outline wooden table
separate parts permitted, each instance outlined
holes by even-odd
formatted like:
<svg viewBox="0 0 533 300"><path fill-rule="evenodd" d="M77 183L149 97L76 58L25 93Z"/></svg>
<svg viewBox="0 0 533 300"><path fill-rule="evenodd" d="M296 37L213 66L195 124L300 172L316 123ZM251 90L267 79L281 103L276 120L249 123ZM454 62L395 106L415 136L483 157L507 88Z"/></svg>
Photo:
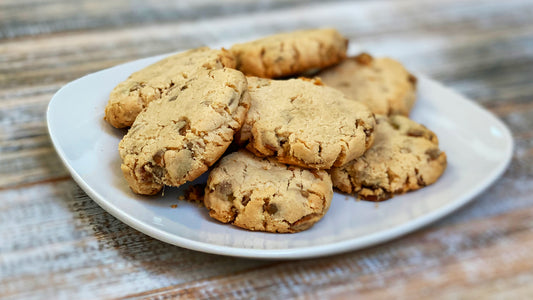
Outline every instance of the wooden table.
<svg viewBox="0 0 533 300"><path fill-rule="evenodd" d="M0 9L0 298L135 298L176 296L186 298L290 298L294 297L347 298L358 296L381 298L533 298L533 1L423 0L334 2L310 1L256 1L234 0L224 4L214 0L179 1L69 1L1 0ZM386 55L399 59L411 69L425 73L473 99L500 117L512 130L516 147L511 165L502 178L467 206L429 227L383 245L330 257L296 261L272 261L243 259L205 254L169 245L149 237L125 225L101 209L73 181L52 147L46 128L45 111L51 96L64 84L85 74L130 60L224 41L245 40L280 31L319 26L334 26L354 41L358 48L379 56Z"/></svg>

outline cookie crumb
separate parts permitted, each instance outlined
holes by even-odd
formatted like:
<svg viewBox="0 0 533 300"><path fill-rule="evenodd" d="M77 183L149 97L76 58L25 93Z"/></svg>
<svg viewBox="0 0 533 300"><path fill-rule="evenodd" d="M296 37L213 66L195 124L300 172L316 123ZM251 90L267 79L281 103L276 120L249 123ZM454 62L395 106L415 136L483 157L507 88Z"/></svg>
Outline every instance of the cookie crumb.
<svg viewBox="0 0 533 300"><path fill-rule="evenodd" d="M356 62L363 65L370 65L373 60L373 57L367 53L362 53L355 57Z"/></svg>
<svg viewBox="0 0 533 300"><path fill-rule="evenodd" d="M169 206L172 208L177 208L178 205L177 204L173 204Z"/></svg>
<svg viewBox="0 0 533 300"><path fill-rule="evenodd" d="M185 200L195 203L199 206L204 206L204 197L206 184L196 184L188 187L185 191Z"/></svg>

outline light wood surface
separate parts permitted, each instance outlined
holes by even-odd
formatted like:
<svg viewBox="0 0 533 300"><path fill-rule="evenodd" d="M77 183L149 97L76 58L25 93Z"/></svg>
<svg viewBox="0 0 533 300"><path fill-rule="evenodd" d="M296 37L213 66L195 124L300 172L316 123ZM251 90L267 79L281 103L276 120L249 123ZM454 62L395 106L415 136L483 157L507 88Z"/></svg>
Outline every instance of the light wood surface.
<svg viewBox="0 0 533 300"><path fill-rule="evenodd" d="M533 90L533 1L422 0L333 2L313 1L257 1L233 0L224 2L212 0L180 1L69 1L1 0L0 5L0 298L69 299L171 297L198 299L242 298L363 298L390 299L466 298L533 299ZM46 128L45 111L50 98L62 85L83 75L133 59L200 46L245 40L280 31L323 26L336 27L354 42L356 49L397 58L411 69L425 73L471 98L501 118L511 129L516 142L511 166L498 181L468 205L429 227L379 246L329 257L296 261L271 261L244 259L205 254L169 245L135 231L101 209L74 183L52 147Z"/></svg>

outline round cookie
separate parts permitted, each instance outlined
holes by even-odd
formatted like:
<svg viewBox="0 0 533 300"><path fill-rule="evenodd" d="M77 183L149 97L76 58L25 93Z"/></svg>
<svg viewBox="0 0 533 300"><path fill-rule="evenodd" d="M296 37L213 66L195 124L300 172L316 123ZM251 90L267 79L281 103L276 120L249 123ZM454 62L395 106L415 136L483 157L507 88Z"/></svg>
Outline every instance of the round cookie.
<svg viewBox="0 0 533 300"><path fill-rule="evenodd" d="M224 223L230 223L239 227L251 230L285 233L301 231L307 229L320 220L329 209L333 195L331 179L326 171L321 170L315 171L282 164L270 158L259 158L244 150L240 150L224 157L210 173L205 191L204 204L208 209L211 217Z"/></svg>
<svg viewBox="0 0 533 300"><path fill-rule="evenodd" d="M199 72L188 78L189 82L182 86L175 86L163 98L153 101L139 114L134 123L119 145L119 150L122 161L121 169L131 188L135 193L148 195L157 193L164 185L178 186L188 181L192 181L203 173L222 155L233 139L234 133L240 129L250 104L250 99L245 76L241 72L231 69L226 68Z"/></svg>
<svg viewBox="0 0 533 300"><path fill-rule="evenodd" d="M340 166L362 155L372 144L375 121L374 116L365 105L347 98L339 91L332 88L321 85L320 81L305 79L273 80L249 77L249 90L252 100L251 106L244 123L238 139L239 143L250 140L246 148L261 157L274 156L283 163L316 169L328 169L334 166Z"/></svg>
<svg viewBox="0 0 533 300"><path fill-rule="evenodd" d="M115 127L120 128L128 127L132 125L137 115L152 101L164 97L168 90L175 86L182 86L199 70L205 70L220 69L224 67L235 68L235 61L233 56L227 50L214 50L204 47L176 54L163 59L145 68L130 75L128 79L120 83L114 88L110 94L109 100L105 110L105 120Z"/></svg>
<svg viewBox="0 0 533 300"><path fill-rule="evenodd" d="M234 54L237 61L237 68L247 75L268 78L277 78L297 74L313 69L326 67L337 63L346 57L346 52L348 41L339 32L334 29L316 29L314 30L304 30L273 35L254 41L235 45L229 50Z"/></svg>
<svg viewBox="0 0 533 300"><path fill-rule="evenodd" d="M399 62L389 58L375 58L365 53L349 58L334 67L325 70L318 74L318 75L325 84L340 90L349 98L359 101L365 104L376 114L383 114L388 115L399 114L408 116L416 98L416 78L407 71Z"/></svg>
<svg viewBox="0 0 533 300"><path fill-rule="evenodd" d="M425 127L403 116L398 115L389 117L378 115L374 144L364 155L339 168L332 168L330 172L334 186L347 193L358 193L359 198L372 201L380 201L388 199L395 194L399 194L418 189L433 183L441 176L447 166L446 154L438 149L438 140L435 134Z"/></svg>

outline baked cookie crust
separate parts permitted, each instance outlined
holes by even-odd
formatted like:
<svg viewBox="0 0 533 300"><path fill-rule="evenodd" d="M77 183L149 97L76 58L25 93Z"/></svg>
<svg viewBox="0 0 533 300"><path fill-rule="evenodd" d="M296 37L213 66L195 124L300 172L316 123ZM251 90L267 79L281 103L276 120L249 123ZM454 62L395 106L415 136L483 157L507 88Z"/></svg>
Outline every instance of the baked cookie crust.
<svg viewBox="0 0 533 300"><path fill-rule="evenodd" d="M195 179L203 173L221 156L232 141L234 135L240 128L250 104L250 99L245 76L241 72L231 69L220 69L198 72L182 85L173 87L163 98L154 101L140 113L130 129L119 144L119 152L122 159L121 169L131 188L135 193L148 195L157 193L164 185L177 186Z"/></svg>
<svg viewBox="0 0 533 300"><path fill-rule="evenodd" d="M334 166L340 166L362 155L372 144L375 121L374 116L366 106L362 104L347 98L339 91L322 85L320 81L305 79L273 80L254 77L248 77L249 89L252 100L250 109L238 138L239 142L243 143L249 139L247 149L261 157L273 156L283 163L316 169L328 169Z"/></svg>
<svg viewBox="0 0 533 300"><path fill-rule="evenodd" d="M393 115L398 114L408 116L416 100L416 77L409 73L398 61L388 58L374 58L368 54L364 53L347 59L335 66L322 71L317 76L327 85L335 88L343 92L347 97L361 102L368 106L375 114Z"/></svg>
<svg viewBox="0 0 533 300"><path fill-rule="evenodd" d="M214 50L204 47L176 54L163 59L143 69L132 74L124 81L120 83L114 88L110 94L108 103L105 109L105 120L113 126L117 128L122 128L131 126L137 116L150 102L163 97L175 86L181 86L192 78L197 71L220 69L224 67L235 68L235 60L232 54L223 49L221 50Z"/></svg>
<svg viewBox="0 0 533 300"><path fill-rule="evenodd" d="M336 29L315 29L313 30L304 30L273 35L255 41L234 45L230 50L235 56L237 63L237 68L247 75L268 78L279 78L301 73L313 69L326 67L337 63L346 57L346 53L348 42Z"/></svg>
<svg viewBox="0 0 533 300"><path fill-rule="evenodd" d="M230 223L239 227L251 230L284 233L298 232L307 229L320 220L329 209L333 195L331 179L326 171L309 170L293 166L284 165L271 158L259 158L243 149L222 158L219 164L211 171L205 192L204 202L209 211L211 217L224 223Z"/></svg>
<svg viewBox="0 0 533 300"><path fill-rule="evenodd" d="M339 168L332 168L330 172L334 186L344 192L349 193L357 193L359 198L372 201L380 201L388 199L395 194L401 194L409 191L416 190L433 183L442 175L447 165L446 154L439 149L437 136L427 128L403 116L398 115L389 117L378 115L374 144L364 155Z"/></svg>

